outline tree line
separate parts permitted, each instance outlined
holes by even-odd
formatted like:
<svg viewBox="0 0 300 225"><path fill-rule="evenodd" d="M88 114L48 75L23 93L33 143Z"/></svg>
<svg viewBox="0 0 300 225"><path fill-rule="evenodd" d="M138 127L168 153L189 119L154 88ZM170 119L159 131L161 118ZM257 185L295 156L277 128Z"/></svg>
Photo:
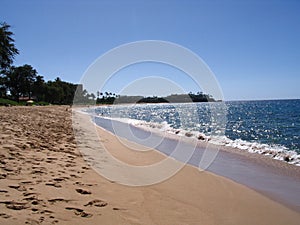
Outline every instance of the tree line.
<svg viewBox="0 0 300 225"><path fill-rule="evenodd" d="M31 99L37 102L45 102L53 104L71 104L73 100L73 97L77 87L77 85L67 82L63 81L58 77L53 81L49 81L45 82L43 76L37 74L37 71L27 64L17 67L11 66L6 72L2 74L1 91L1 97L10 99L18 102L23 99L31 100Z"/></svg>
<svg viewBox="0 0 300 225"><path fill-rule="evenodd" d="M153 96L154 97L134 96L118 95L111 93L107 92L103 93L97 92L96 104L119 104L140 103L179 103L200 102L215 102L215 100L211 95L205 94L201 92L198 92L195 94L191 92L188 94L175 94L169 95L165 97L161 97Z"/></svg>

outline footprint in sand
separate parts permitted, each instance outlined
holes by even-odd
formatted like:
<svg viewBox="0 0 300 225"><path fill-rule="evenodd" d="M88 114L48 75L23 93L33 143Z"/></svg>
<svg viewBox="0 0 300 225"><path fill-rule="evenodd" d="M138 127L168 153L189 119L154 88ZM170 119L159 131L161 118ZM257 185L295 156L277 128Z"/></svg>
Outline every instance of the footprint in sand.
<svg viewBox="0 0 300 225"><path fill-rule="evenodd" d="M33 182L31 181L23 181L20 183L25 184L33 184Z"/></svg>
<svg viewBox="0 0 300 225"><path fill-rule="evenodd" d="M102 200L99 200L95 199L97 200L93 200L84 205L85 206L93 206L100 207L104 207L108 205L108 203Z"/></svg>
<svg viewBox="0 0 300 225"><path fill-rule="evenodd" d="M47 183L45 183L45 185L50 186L57 187L55 188L60 188L63 186L57 183L49 182Z"/></svg>
<svg viewBox="0 0 300 225"><path fill-rule="evenodd" d="M76 189L77 192L84 195L89 194L91 194L91 191L78 188L79 189Z"/></svg>
<svg viewBox="0 0 300 225"><path fill-rule="evenodd" d="M32 196L24 198L23 199L23 200L30 201L38 200L36 196Z"/></svg>
<svg viewBox="0 0 300 225"><path fill-rule="evenodd" d="M58 159L54 157L48 157L46 160L47 163L52 163L53 161L57 161Z"/></svg>
<svg viewBox="0 0 300 225"><path fill-rule="evenodd" d="M48 174L47 173L41 170L34 170L30 173L33 174L46 174L44 173Z"/></svg>
<svg viewBox="0 0 300 225"><path fill-rule="evenodd" d="M7 201L4 201L0 202L0 203L5 204L8 209L16 210L20 210L29 208L28 202L23 202Z"/></svg>
<svg viewBox="0 0 300 225"><path fill-rule="evenodd" d="M66 180L70 178L66 177L59 177L57 178L53 178L52 180L48 180L50 181L44 184L48 186L53 186L57 188L61 188L63 186L59 183Z"/></svg>
<svg viewBox="0 0 300 225"><path fill-rule="evenodd" d="M52 204L56 203L57 202L66 202L67 203L71 201L72 200L69 200L61 198L56 198L52 199L49 199L48 202Z"/></svg>
<svg viewBox="0 0 300 225"><path fill-rule="evenodd" d="M34 225L38 225L41 223L39 221L32 219L26 219L28 220L24 223L27 224Z"/></svg>
<svg viewBox="0 0 300 225"><path fill-rule="evenodd" d="M68 177L61 177L59 178L54 178L53 180L57 182L59 182L69 179Z"/></svg>
<svg viewBox="0 0 300 225"><path fill-rule="evenodd" d="M11 217L12 216L4 213L0 213L0 217L7 219Z"/></svg>
<svg viewBox="0 0 300 225"><path fill-rule="evenodd" d="M40 220L35 220L31 218L27 218L27 222L26 220L25 224L35 225L38 225L44 222L45 221L45 217L43 216L42 216L38 219Z"/></svg>
<svg viewBox="0 0 300 225"><path fill-rule="evenodd" d="M94 215L90 213L87 213L82 209L77 208L73 207L65 207L66 210L70 210L74 211L75 215L80 216L86 218L92 217Z"/></svg>
<svg viewBox="0 0 300 225"><path fill-rule="evenodd" d="M37 193L31 192L25 192L24 194L23 192L23 196L35 195Z"/></svg>
<svg viewBox="0 0 300 225"><path fill-rule="evenodd" d="M82 186L87 186L92 187L90 186L95 186L98 184L88 184L77 181L76 182L72 184Z"/></svg>
<svg viewBox="0 0 300 225"><path fill-rule="evenodd" d="M7 187L18 190L19 191L26 191L27 190L25 186L21 185L10 185Z"/></svg>
<svg viewBox="0 0 300 225"><path fill-rule="evenodd" d="M13 172L14 170L14 168L9 166L7 166L3 168L4 171L9 172Z"/></svg>
<svg viewBox="0 0 300 225"><path fill-rule="evenodd" d="M79 176L74 174L70 174L70 177L73 178L82 178Z"/></svg>

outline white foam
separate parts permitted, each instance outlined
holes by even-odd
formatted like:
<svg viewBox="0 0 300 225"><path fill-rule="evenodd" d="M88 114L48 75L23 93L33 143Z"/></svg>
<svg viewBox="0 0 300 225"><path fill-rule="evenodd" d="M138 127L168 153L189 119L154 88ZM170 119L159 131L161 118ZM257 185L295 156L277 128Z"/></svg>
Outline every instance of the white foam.
<svg viewBox="0 0 300 225"><path fill-rule="evenodd" d="M208 142L212 144L234 148L247 151L251 153L262 154L270 157L276 160L281 160L293 165L300 166L300 156L297 152L290 150L283 146L277 145L270 145L256 142L252 142L239 139L232 140L225 136L209 136L203 133L195 131L190 131L182 129L176 129L170 126L167 122L157 123L125 118L119 118L103 117L101 118L105 118L133 125L133 126L153 132L162 133L166 132L168 133L195 139L196 140L204 142Z"/></svg>

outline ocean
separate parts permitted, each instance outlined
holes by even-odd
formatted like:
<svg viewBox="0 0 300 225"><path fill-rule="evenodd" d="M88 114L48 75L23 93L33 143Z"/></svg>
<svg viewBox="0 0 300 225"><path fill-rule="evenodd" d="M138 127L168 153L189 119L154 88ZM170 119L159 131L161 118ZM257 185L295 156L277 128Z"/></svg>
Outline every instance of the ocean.
<svg viewBox="0 0 300 225"><path fill-rule="evenodd" d="M196 138L200 141L207 141L218 145L227 146L244 150L253 153L257 153L267 155L275 159L283 160L291 164L300 166L300 100L266 100L262 101L235 101L222 103L218 102L207 103L145 104L121 105L103 106L87 110L91 113L102 117L106 117L128 123L135 126L147 129L154 129L163 132L167 132L192 138Z"/></svg>

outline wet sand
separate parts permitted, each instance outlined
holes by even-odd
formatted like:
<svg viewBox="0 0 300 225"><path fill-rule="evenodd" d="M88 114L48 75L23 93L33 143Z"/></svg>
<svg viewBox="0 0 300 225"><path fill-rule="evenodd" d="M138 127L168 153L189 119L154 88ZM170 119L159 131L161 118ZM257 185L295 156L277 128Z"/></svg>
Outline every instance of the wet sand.
<svg viewBox="0 0 300 225"><path fill-rule="evenodd" d="M119 121L101 117L94 118L99 126L110 132L126 139L150 148L154 148L170 158L173 158L179 161L213 173L230 179L258 191L287 206L300 212L300 167L259 154L255 154L235 148L214 145L204 141L198 141L196 139L165 132L160 132L156 130L138 127ZM96 143L99 137L95 137ZM167 168L161 168L163 172ZM89 134L90 137L94 135Z"/></svg>
<svg viewBox="0 0 300 225"><path fill-rule="evenodd" d="M0 137L0 159L1 163L0 180L0 224L164 224L206 224L299 224L300 214L244 186L222 177L208 172L202 172L191 166L185 166L177 173L169 179L154 185L135 187L118 184L118 180L108 180L91 168L97 165L88 164L78 149L80 145L92 149L83 142L77 144L73 133L70 108L62 106L50 107L0 107L1 132ZM100 148L122 161L134 165L149 165L162 160L166 157L158 152L128 141L119 139L101 128L96 128L100 138ZM98 166L114 169L114 165L108 165L103 156L101 161L97 161ZM84 128L76 127L75 132L84 132ZM132 147L140 149L132 151Z"/></svg>

